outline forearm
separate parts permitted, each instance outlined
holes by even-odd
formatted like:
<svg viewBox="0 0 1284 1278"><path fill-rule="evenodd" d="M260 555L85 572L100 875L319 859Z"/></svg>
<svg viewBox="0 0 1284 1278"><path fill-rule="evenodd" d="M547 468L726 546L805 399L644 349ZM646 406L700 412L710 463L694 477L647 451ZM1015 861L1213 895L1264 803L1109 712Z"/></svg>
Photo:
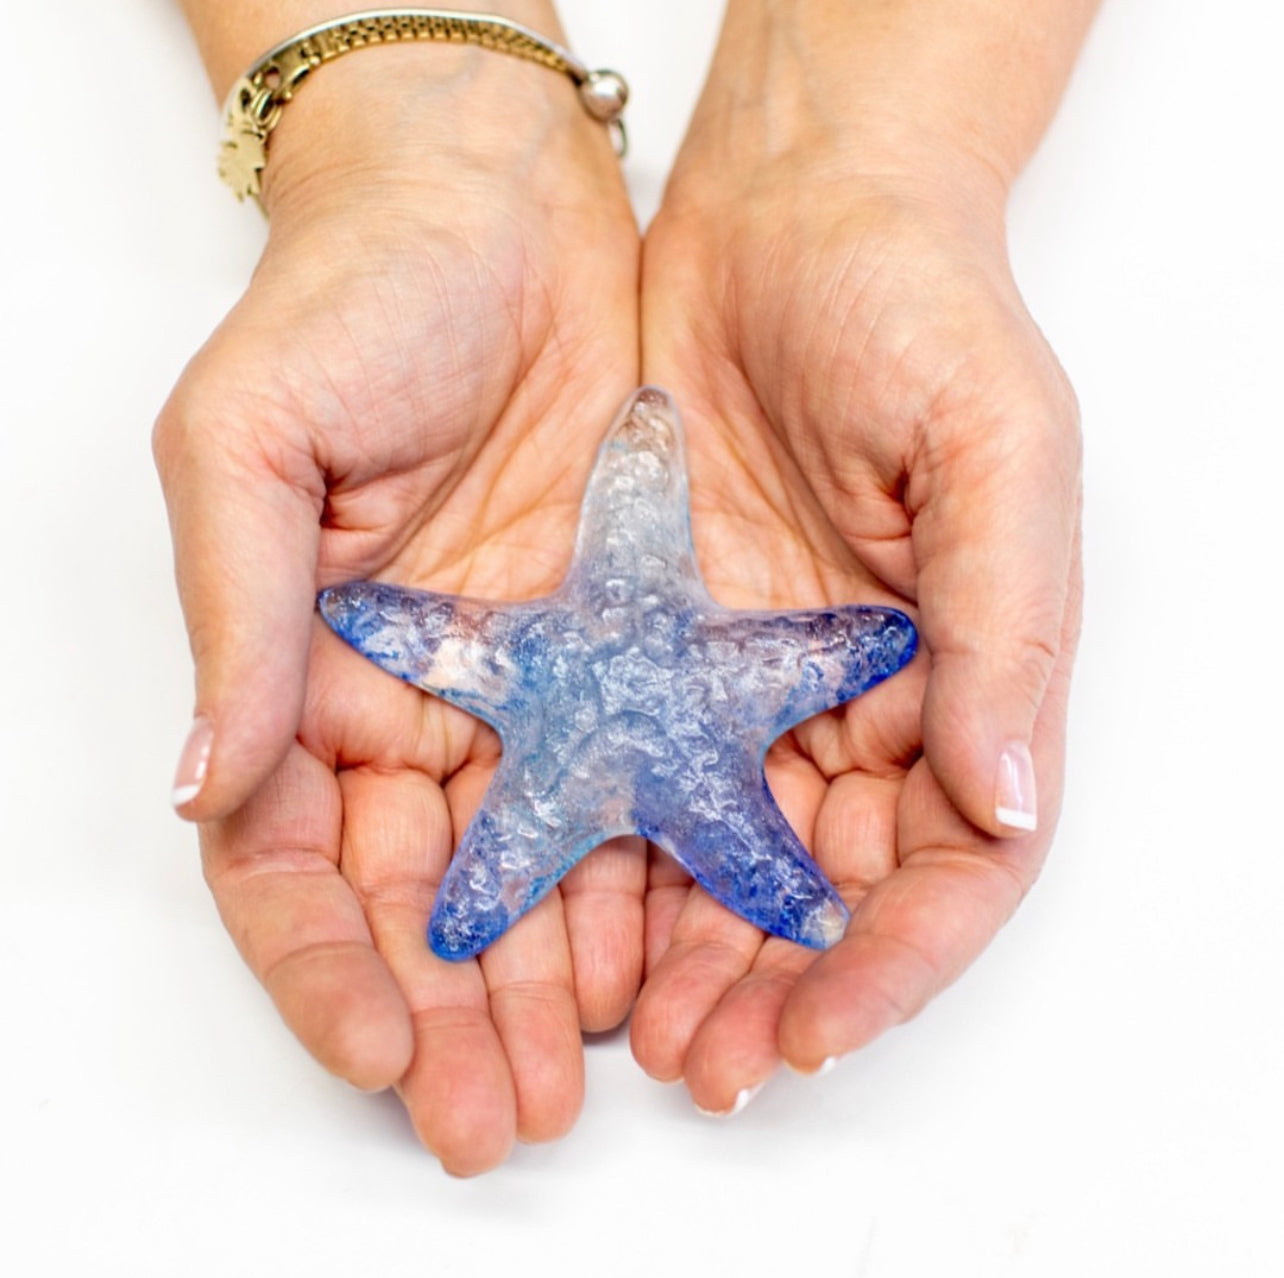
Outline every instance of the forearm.
<svg viewBox="0 0 1284 1278"><path fill-rule="evenodd" d="M723 132L768 156L809 141L823 143L869 167L948 162L951 155L988 168L1005 189L1035 148L1053 114L1099 0L808 0L730 0L722 35L700 110L700 127Z"/></svg>

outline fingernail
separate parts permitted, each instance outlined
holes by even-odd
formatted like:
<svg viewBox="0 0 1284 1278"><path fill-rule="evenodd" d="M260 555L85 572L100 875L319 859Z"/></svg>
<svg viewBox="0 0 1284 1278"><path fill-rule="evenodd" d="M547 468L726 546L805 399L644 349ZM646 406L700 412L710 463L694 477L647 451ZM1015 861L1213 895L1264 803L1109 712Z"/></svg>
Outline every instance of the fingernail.
<svg viewBox="0 0 1284 1278"><path fill-rule="evenodd" d="M787 1061L785 1063L793 1072L803 1077L812 1078L819 1078L831 1072L839 1062L838 1056L831 1056L824 1059L815 1070L804 1069Z"/></svg>
<svg viewBox="0 0 1284 1278"><path fill-rule="evenodd" d="M1022 742L1008 744L1000 756L996 788L995 814L999 824L1014 830L1033 831L1037 826L1036 786L1033 760L1028 746Z"/></svg>
<svg viewBox="0 0 1284 1278"><path fill-rule="evenodd" d="M206 717L198 716L194 721L181 753L174 780L171 801L174 807L179 808L192 801L199 793L204 783L208 769L213 741L213 725Z"/></svg>
<svg viewBox="0 0 1284 1278"><path fill-rule="evenodd" d="M732 1107L728 1110L714 1111L696 1105L697 1111L704 1116L714 1118L731 1118L743 1111L752 1100L761 1090L764 1084L760 1082L757 1086L742 1088L738 1093Z"/></svg>

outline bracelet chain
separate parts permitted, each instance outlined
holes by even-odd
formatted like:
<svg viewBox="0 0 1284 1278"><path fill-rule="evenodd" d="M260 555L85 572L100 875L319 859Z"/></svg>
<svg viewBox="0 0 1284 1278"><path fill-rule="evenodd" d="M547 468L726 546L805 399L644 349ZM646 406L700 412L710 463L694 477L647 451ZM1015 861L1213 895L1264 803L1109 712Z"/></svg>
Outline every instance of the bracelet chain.
<svg viewBox="0 0 1284 1278"><path fill-rule="evenodd" d="M240 200L261 195L260 176L266 164L268 138L301 83L317 67L353 50L380 44L407 41L430 41L472 45L508 54L567 75L576 86L589 114L609 127L618 153L623 155L624 133L620 117L628 91L623 79L613 72L592 72L561 47L517 23L492 15L421 9L400 9L349 15L301 33L271 50L235 83L225 105L226 129L219 156L219 174Z"/></svg>

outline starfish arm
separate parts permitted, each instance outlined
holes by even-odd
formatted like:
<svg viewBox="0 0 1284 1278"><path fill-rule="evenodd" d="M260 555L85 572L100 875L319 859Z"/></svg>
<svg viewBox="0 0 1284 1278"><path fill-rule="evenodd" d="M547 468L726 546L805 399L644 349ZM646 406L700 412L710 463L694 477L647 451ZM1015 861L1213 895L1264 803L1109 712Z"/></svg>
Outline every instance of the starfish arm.
<svg viewBox="0 0 1284 1278"><path fill-rule="evenodd" d="M547 755L512 759L507 751L466 832L438 891L427 934L433 952L449 960L467 960L486 948L551 891L564 875L593 848L613 835L631 832L626 819L627 803L611 802L611 785L578 764L551 768Z"/></svg>
<svg viewBox="0 0 1284 1278"><path fill-rule="evenodd" d="M763 749L795 724L850 700L897 672L914 656L918 635L909 617L894 608L846 605L831 607L770 613L760 612L720 611L704 621L699 638L712 658L728 672L727 682L749 723L765 728Z"/></svg>
<svg viewBox="0 0 1284 1278"><path fill-rule="evenodd" d="M707 599L697 571L691 531L687 474L682 427L675 404L665 391L645 386L627 400L602 443L584 495L573 563L568 579L568 589L579 592L586 584L603 596L594 606L610 606L660 591L667 593L679 583Z"/></svg>
<svg viewBox="0 0 1284 1278"><path fill-rule="evenodd" d="M508 605L360 580L323 591L317 600L322 617L339 636L381 668L501 728L520 706L533 673L523 666L532 648L527 633L540 614L529 605Z"/></svg>
<svg viewBox="0 0 1284 1278"><path fill-rule="evenodd" d="M806 850L776 804L759 766L745 751L740 758L719 764L685 797L687 807L662 807L664 795L654 794L649 818L640 822L644 835L676 859L698 884L729 909L768 933L817 949L827 949L843 937L850 916L840 896Z"/></svg>

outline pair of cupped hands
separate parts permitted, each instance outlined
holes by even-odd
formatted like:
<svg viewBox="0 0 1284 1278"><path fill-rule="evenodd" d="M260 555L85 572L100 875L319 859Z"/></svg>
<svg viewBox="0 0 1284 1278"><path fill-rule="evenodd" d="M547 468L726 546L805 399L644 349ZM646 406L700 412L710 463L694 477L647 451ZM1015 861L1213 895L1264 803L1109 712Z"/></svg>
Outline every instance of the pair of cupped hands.
<svg viewBox="0 0 1284 1278"><path fill-rule="evenodd" d="M292 104L275 136L267 176L268 244L247 293L184 373L156 428L156 453L171 514L180 589L197 668L197 720L180 769L184 815L199 822L204 869L226 926L293 1032L325 1067L364 1090L395 1086L425 1144L457 1175L490 1169L519 1141L548 1141L569 1131L583 1102L583 1035L630 1023L633 1053L652 1077L684 1081L701 1110L732 1112L782 1064L811 1073L914 1014L985 946L1038 874L1058 811L1068 679L1078 621L1078 432L1073 394L1016 292L1005 258L1002 178L934 142L873 162L795 113L705 97L643 242L605 133L580 114L561 77L486 52L462 82L425 80L421 65L368 54L332 64ZM509 601L552 592L569 562L582 492L602 433L629 392L645 381L671 391L685 419L697 559L713 596L728 607L787 608L834 602L892 603L913 615L924 642L907 670L850 705L802 724L769 750L766 775L781 808L853 911L847 937L823 955L771 937L723 909L641 839L614 840L584 859L541 904L474 962L444 962L424 941L435 890L497 763L501 744L487 726L377 670L328 632L313 611L318 589L360 577Z"/></svg>

